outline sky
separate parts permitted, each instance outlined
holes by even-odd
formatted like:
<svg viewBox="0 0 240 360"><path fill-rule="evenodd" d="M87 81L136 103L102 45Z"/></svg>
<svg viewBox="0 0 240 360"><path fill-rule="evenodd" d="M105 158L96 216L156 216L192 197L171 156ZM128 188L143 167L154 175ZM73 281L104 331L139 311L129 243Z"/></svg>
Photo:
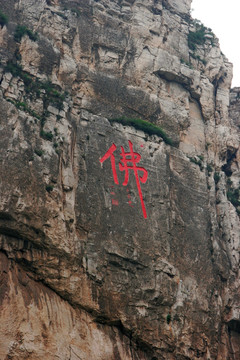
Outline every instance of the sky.
<svg viewBox="0 0 240 360"><path fill-rule="evenodd" d="M236 86L240 86L240 45L239 41L240 27L240 0L192 0L192 17L200 20L207 27L211 28L216 36L219 38L221 50L233 65L233 74L232 87Z"/></svg>

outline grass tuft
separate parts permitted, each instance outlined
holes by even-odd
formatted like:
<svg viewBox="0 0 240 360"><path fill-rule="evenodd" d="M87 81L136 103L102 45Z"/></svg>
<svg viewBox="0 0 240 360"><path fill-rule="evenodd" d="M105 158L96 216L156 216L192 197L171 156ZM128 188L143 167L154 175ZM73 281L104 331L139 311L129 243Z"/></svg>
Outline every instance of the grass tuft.
<svg viewBox="0 0 240 360"><path fill-rule="evenodd" d="M0 24L2 27L8 23L8 18L0 9Z"/></svg>
<svg viewBox="0 0 240 360"><path fill-rule="evenodd" d="M50 141L54 140L53 139L53 134L51 132L47 132L43 130L40 131L40 136L44 139Z"/></svg>
<svg viewBox="0 0 240 360"><path fill-rule="evenodd" d="M33 32L25 26L23 25L17 25L14 35L14 37L15 41L20 42L23 36L26 35L33 41L36 41L38 38L38 34Z"/></svg>
<svg viewBox="0 0 240 360"><path fill-rule="evenodd" d="M139 130L141 130L150 135L157 135L161 137L164 141L165 143L169 145L173 145L173 141L169 138L163 129L153 124L141 119L136 118L132 118L121 117L117 118L109 119L110 122L117 122L122 124L125 125L131 126Z"/></svg>

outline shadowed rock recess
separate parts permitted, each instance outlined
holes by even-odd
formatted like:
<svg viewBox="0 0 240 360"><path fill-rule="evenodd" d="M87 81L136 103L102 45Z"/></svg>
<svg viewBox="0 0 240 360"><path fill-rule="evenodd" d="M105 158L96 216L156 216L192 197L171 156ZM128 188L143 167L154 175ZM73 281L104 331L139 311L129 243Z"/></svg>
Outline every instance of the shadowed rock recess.
<svg viewBox="0 0 240 360"><path fill-rule="evenodd" d="M232 89L230 115L229 110L232 66L220 50L218 40L213 33L190 15L190 0L0 0L0 229L0 359L60 360L236 360L240 359L240 288L239 257L240 173L239 166L240 88Z"/></svg>

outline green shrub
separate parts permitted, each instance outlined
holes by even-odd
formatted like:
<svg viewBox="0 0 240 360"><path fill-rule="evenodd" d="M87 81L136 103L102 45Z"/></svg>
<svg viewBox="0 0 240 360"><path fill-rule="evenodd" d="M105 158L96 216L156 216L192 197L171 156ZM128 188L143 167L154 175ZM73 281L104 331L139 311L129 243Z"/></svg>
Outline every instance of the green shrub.
<svg viewBox="0 0 240 360"><path fill-rule="evenodd" d="M5 67L5 71L8 72L12 73L13 76L17 77L17 76L21 77L22 73L22 66L15 63L11 61L8 61L6 66Z"/></svg>
<svg viewBox="0 0 240 360"><path fill-rule="evenodd" d="M65 98L65 95L60 93L55 89L53 84L49 81L47 81L41 83L41 87L44 91L45 90L44 100L46 107L50 103L57 107L59 110L63 110L64 106L63 107L63 102Z"/></svg>
<svg viewBox="0 0 240 360"><path fill-rule="evenodd" d="M8 98L6 100L14 105L15 105L15 103L12 99Z"/></svg>
<svg viewBox="0 0 240 360"><path fill-rule="evenodd" d="M17 64L12 61L8 61L7 65L5 67L5 71L11 72L14 77L19 77L23 80L25 88L26 93L31 95L29 95L31 100L34 94L38 99L41 95L41 89L46 91L43 96L44 105L45 109L47 108L50 103L52 104L60 110L63 110L64 107L63 102L67 93L62 94L56 90L53 84L49 81L42 82L37 79L34 80L32 76L23 71L22 66ZM45 116L45 114L42 115Z"/></svg>
<svg viewBox="0 0 240 360"><path fill-rule="evenodd" d="M195 157L189 157L189 160L193 163L199 166L201 171L202 169L203 171L203 166L201 158L203 159L203 158L201 155L197 157L200 159L198 159Z"/></svg>
<svg viewBox="0 0 240 360"><path fill-rule="evenodd" d="M80 17L81 13L80 10L79 10L76 8L71 8L71 12L75 14L76 14L77 17Z"/></svg>
<svg viewBox="0 0 240 360"><path fill-rule="evenodd" d="M14 39L18 42L20 42L23 36L26 35L33 41L35 41L39 38L38 37L37 33L34 33L29 29L25 26L23 25L18 25L16 28L14 35Z"/></svg>
<svg viewBox="0 0 240 360"><path fill-rule="evenodd" d="M15 58L17 61L21 61L22 59L21 53L20 53L19 49L16 49L14 53L15 57Z"/></svg>
<svg viewBox="0 0 240 360"><path fill-rule="evenodd" d="M9 99L5 99L9 102L10 102L17 107L17 108L22 110L28 113L32 116L38 119L41 119L41 117L32 109L26 104L28 103L23 102L15 101L11 99L7 98Z"/></svg>
<svg viewBox="0 0 240 360"><path fill-rule="evenodd" d="M196 45L203 45L205 41L205 28L202 24L200 27L200 28L195 31L189 31L188 38L188 44L190 49L192 50L196 50Z"/></svg>
<svg viewBox="0 0 240 360"><path fill-rule="evenodd" d="M239 197L240 197L240 193L239 189L230 189L227 193L227 197L230 202L236 207L240 206L240 202Z"/></svg>
<svg viewBox="0 0 240 360"><path fill-rule="evenodd" d="M69 19L67 17L67 15L66 17L63 13L59 12L56 12L56 14L65 20Z"/></svg>
<svg viewBox="0 0 240 360"><path fill-rule="evenodd" d="M16 102L16 104L15 104L17 108L21 109L27 112L28 111L28 107L26 103L24 102Z"/></svg>
<svg viewBox="0 0 240 360"><path fill-rule="evenodd" d="M50 193L52 191L53 191L54 188L53 185L46 185L46 188L45 186L46 191Z"/></svg>
<svg viewBox="0 0 240 360"><path fill-rule="evenodd" d="M40 131L40 136L46 140L51 141L52 141L53 137L53 134L50 132L46 132L43 130Z"/></svg>
<svg viewBox="0 0 240 360"><path fill-rule="evenodd" d="M8 18L0 9L0 24L2 27L8 23Z"/></svg>
<svg viewBox="0 0 240 360"><path fill-rule="evenodd" d="M214 179L216 186L220 180L220 178L221 178L219 173L217 172L215 172L214 175Z"/></svg>
<svg viewBox="0 0 240 360"><path fill-rule="evenodd" d="M120 123L124 125L132 126L137 129L141 130L150 135L157 135L161 137L164 141L166 144L173 145L173 141L168 137L164 131L164 130L157 126L144 120L136 118L132 118L121 117L117 118L109 119L110 122L116 122Z"/></svg>
<svg viewBox="0 0 240 360"><path fill-rule="evenodd" d="M34 152L40 157L43 155L44 151L40 149L35 149Z"/></svg>
<svg viewBox="0 0 240 360"><path fill-rule="evenodd" d="M227 196L228 200L230 201L235 208L238 215L240 215L240 187L238 188L233 188L233 183L229 177L227 180L227 189L228 187Z"/></svg>
<svg viewBox="0 0 240 360"><path fill-rule="evenodd" d="M69 10L73 13L77 15L77 17L80 17L81 13L81 11L80 10L76 8L72 8L65 6L64 9L64 11Z"/></svg>
<svg viewBox="0 0 240 360"><path fill-rule="evenodd" d="M211 164L207 164L207 168L208 176L210 176L211 172L212 174L213 169Z"/></svg>
<svg viewBox="0 0 240 360"><path fill-rule="evenodd" d="M195 55L197 54L193 53L189 55L191 56L191 57L201 62L205 65L207 64L207 61L199 56L200 55Z"/></svg>
<svg viewBox="0 0 240 360"><path fill-rule="evenodd" d="M171 314L168 314L166 318L166 319L168 325L171 321Z"/></svg>
<svg viewBox="0 0 240 360"><path fill-rule="evenodd" d="M41 87L40 86L40 82L38 80L34 80L30 77L29 76L24 74L24 75L22 76L23 82L24 80L25 90L28 95L29 93L30 99L32 99L34 95L38 98L39 98L41 94L40 91Z"/></svg>
<svg viewBox="0 0 240 360"><path fill-rule="evenodd" d="M204 44L206 39L205 36L207 34L212 36L213 38L214 36L212 29L206 27L202 24L200 20L194 19L192 22L195 28L195 31L189 31L188 38L188 44L190 49L194 51L195 49L196 51L196 45L202 45ZM213 47L214 45L214 39L211 39L211 43ZM204 63L206 61L203 59L198 59Z"/></svg>
<svg viewBox="0 0 240 360"><path fill-rule="evenodd" d="M229 178L227 178L227 184L230 188L231 187L233 183L231 179Z"/></svg>
<svg viewBox="0 0 240 360"><path fill-rule="evenodd" d="M41 97L40 96L41 83L37 80L33 80L33 78L28 74L24 72L21 65L18 65L18 64L11 61L9 61L5 67L5 71L7 72L11 72L14 77L19 77L23 80L25 88L26 93L29 94L30 94L30 99L32 98L35 93L36 98L37 97Z"/></svg>
<svg viewBox="0 0 240 360"><path fill-rule="evenodd" d="M23 81L25 86L28 88L29 88L33 81L31 77L27 74L23 73L25 74L21 74L21 77Z"/></svg>
<svg viewBox="0 0 240 360"><path fill-rule="evenodd" d="M41 83L41 88L45 90L46 92L50 92L52 90L53 86L53 85L50 80L47 80Z"/></svg>
<svg viewBox="0 0 240 360"><path fill-rule="evenodd" d="M191 65L191 63L187 61L182 58L180 60L181 64L185 64L185 65L190 67Z"/></svg>
<svg viewBox="0 0 240 360"><path fill-rule="evenodd" d="M39 120L41 119L41 116L39 115L33 110L29 108L28 111L30 114L31 115Z"/></svg>

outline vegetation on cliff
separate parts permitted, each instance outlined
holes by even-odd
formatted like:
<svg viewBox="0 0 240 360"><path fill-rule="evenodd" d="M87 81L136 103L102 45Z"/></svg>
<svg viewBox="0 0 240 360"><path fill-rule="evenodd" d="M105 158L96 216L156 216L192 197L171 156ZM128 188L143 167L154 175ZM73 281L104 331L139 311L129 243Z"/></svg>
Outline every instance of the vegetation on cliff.
<svg viewBox="0 0 240 360"><path fill-rule="evenodd" d="M0 9L0 25L3 26L7 24L8 22L8 18Z"/></svg>
<svg viewBox="0 0 240 360"><path fill-rule="evenodd" d="M165 143L169 145L173 145L173 141L169 138L163 129L147 121L137 118L118 117L120 118L117 118L109 119L110 122L116 122L120 123L124 125L132 126L137 129L141 130L150 135L157 135L161 137L164 141Z"/></svg>
<svg viewBox="0 0 240 360"><path fill-rule="evenodd" d="M38 38L38 34L33 32L25 26L21 25L17 25L14 36L14 39L18 42L20 42L23 36L26 35L33 41L36 41Z"/></svg>

